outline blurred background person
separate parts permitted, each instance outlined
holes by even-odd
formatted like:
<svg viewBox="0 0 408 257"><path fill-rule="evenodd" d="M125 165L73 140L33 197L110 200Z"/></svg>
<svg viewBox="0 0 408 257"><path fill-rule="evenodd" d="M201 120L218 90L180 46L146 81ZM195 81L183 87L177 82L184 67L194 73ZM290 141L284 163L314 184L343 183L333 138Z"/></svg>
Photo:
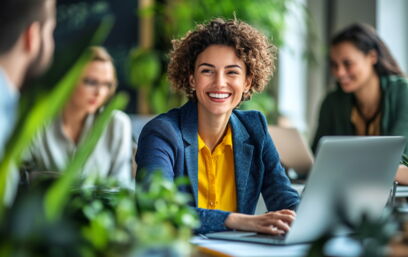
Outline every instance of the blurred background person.
<svg viewBox="0 0 408 257"><path fill-rule="evenodd" d="M408 83L398 64L392 56L388 48L373 28L365 24L352 24L334 36L331 41L330 55L331 71L336 80L338 86L336 90L328 94L321 105L318 126L312 147L315 152L320 137L328 135L354 135L365 136L388 135L398 135L408 137ZM408 167L400 166L396 179L402 183L408 183ZM408 153L407 146L404 154Z"/></svg>
<svg viewBox="0 0 408 257"><path fill-rule="evenodd" d="M61 113L35 140L24 160L32 177L44 171L52 171L59 172L64 170L80 144L87 136L105 103L115 92L117 85L116 71L111 56L103 47L90 47L91 54L90 61L85 67L74 91ZM110 121L98 142L93 152L82 169L81 177L94 179L110 177L116 179L120 185L133 188L131 173L132 152L131 122L126 114L118 110L113 113Z"/></svg>

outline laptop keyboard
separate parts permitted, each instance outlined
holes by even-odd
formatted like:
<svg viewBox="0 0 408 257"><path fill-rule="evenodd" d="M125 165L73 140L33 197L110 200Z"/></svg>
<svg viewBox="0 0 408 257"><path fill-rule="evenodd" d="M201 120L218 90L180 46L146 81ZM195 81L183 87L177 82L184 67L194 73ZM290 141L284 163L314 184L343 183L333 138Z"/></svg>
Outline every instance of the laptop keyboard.
<svg viewBox="0 0 408 257"><path fill-rule="evenodd" d="M250 242L266 244L284 245L285 243L285 236L287 235L272 235L252 232L236 231L226 231L224 232L220 232L210 233L206 234L207 237L213 239L231 240L236 241Z"/></svg>
<svg viewBox="0 0 408 257"><path fill-rule="evenodd" d="M285 235L272 235L264 234L256 233L258 234L254 234L241 237L247 239L247 241L251 241L255 242L273 244L280 244L284 243L285 237Z"/></svg>

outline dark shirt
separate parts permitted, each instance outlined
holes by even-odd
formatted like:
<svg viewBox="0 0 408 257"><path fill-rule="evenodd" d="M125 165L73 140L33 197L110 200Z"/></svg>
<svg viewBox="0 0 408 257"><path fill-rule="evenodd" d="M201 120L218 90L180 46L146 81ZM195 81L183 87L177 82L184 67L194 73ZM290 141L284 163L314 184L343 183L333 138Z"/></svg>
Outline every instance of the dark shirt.
<svg viewBox="0 0 408 257"><path fill-rule="evenodd" d="M394 135L405 136L408 140L408 80L399 76L384 76L380 78L380 82L382 93L382 103L380 127L380 135ZM324 136L335 135L339 136L344 135L356 135L356 131L351 119L351 114L353 105L353 93L345 93L338 87L335 91L328 94L321 105L318 126L312 146L315 153L319 139ZM404 153L408 155L408 148L405 147Z"/></svg>

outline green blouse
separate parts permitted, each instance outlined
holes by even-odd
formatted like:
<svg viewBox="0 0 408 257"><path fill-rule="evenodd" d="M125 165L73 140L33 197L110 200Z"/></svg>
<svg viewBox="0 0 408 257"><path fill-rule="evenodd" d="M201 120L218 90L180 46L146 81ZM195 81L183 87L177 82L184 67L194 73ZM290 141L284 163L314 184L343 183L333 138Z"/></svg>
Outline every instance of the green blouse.
<svg viewBox="0 0 408 257"><path fill-rule="evenodd" d="M380 130L381 135L398 135L405 136L408 140L408 80L403 77L392 75L394 76L384 76L380 78L381 87L383 95L383 100L381 114L381 126ZM339 87L336 90L328 94L321 105L318 126L312 146L313 151L315 152L319 139L324 136L329 135L355 135L355 128L351 120L351 114L353 106L353 94L349 93L344 93ZM408 155L408 148L405 147L404 153Z"/></svg>

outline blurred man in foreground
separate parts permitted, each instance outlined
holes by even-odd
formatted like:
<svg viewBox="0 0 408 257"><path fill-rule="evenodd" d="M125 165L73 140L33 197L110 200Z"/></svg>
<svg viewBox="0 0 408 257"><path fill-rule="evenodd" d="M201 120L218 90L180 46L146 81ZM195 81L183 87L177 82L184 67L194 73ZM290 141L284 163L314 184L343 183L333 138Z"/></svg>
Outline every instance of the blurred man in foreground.
<svg viewBox="0 0 408 257"><path fill-rule="evenodd" d="M54 49L54 44L53 33L56 21L55 0L2 0L0 7L0 161L6 149L4 149L11 132L14 128L17 114L19 95L19 89L25 80L39 75L45 71L51 61ZM13 190L15 184L18 180L18 173L14 171L11 183L7 183L6 198L6 202L10 202L14 195Z"/></svg>

